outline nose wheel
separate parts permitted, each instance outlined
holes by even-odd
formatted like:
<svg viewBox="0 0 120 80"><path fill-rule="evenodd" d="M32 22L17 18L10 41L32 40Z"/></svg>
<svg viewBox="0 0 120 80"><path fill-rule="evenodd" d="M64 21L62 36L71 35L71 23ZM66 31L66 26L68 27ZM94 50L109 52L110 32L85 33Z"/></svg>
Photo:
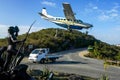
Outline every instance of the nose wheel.
<svg viewBox="0 0 120 80"><path fill-rule="evenodd" d="M88 31L87 29L85 33L87 36L89 32Z"/></svg>
<svg viewBox="0 0 120 80"><path fill-rule="evenodd" d="M68 28L69 32L72 32L72 30L68 24Z"/></svg>

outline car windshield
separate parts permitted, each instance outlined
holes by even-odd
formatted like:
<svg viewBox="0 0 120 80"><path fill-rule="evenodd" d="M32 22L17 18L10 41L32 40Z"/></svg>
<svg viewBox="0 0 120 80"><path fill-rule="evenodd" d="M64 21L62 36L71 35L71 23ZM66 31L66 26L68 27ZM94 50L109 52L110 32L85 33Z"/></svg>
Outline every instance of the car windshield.
<svg viewBox="0 0 120 80"><path fill-rule="evenodd" d="M38 54L40 50L34 50L33 49L32 54Z"/></svg>

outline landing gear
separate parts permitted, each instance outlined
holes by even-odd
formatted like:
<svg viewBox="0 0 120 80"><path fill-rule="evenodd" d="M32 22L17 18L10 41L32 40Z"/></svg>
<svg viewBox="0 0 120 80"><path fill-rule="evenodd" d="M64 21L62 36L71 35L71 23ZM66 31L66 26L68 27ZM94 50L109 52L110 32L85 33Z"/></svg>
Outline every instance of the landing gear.
<svg viewBox="0 0 120 80"><path fill-rule="evenodd" d="M69 32L72 32L72 30L69 25L68 28Z"/></svg>
<svg viewBox="0 0 120 80"><path fill-rule="evenodd" d="M88 31L86 31L85 34L88 35Z"/></svg>
<svg viewBox="0 0 120 80"><path fill-rule="evenodd" d="M72 29L68 30L71 32L72 32Z"/></svg>

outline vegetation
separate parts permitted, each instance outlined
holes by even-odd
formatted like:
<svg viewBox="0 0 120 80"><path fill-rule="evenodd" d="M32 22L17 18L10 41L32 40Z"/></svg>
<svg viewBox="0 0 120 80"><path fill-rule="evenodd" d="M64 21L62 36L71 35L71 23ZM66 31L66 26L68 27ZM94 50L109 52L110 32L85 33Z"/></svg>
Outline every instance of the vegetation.
<svg viewBox="0 0 120 80"><path fill-rule="evenodd" d="M3 39L0 39L0 47L8 45L7 44L7 38Z"/></svg>
<svg viewBox="0 0 120 80"><path fill-rule="evenodd" d="M58 72L50 70L48 66L46 65L44 65L42 72L41 70L33 69L30 70L30 69L26 72L35 79L38 80L48 80L49 77L49 80L97 80L97 78L93 78L86 76L79 75L67 73ZM51 74L52 72L52 76L50 76Z"/></svg>
<svg viewBox="0 0 120 80"><path fill-rule="evenodd" d="M53 74L53 76L51 80L99 80L97 78L93 78L86 76L78 75L67 73L57 72L56 71L52 72ZM28 70L27 73L37 80L47 80L49 76L50 72L48 69L43 71L37 70ZM47 75L44 75L44 72L46 74L47 73ZM47 71L48 72L46 72L46 71ZM103 79L102 78L102 80L103 80ZM104 78L104 80L105 80L105 79Z"/></svg>
<svg viewBox="0 0 120 80"><path fill-rule="evenodd" d="M116 61L114 60L119 61L120 61L120 47L118 47L113 45L109 45L109 44L98 41L93 43L95 44L93 46L89 46L88 48L89 52L89 56L92 57L100 59L109 60Z"/></svg>
<svg viewBox="0 0 120 80"><path fill-rule="evenodd" d="M44 29L37 32L34 32L30 34L27 40L25 45L26 45L27 48L27 45L31 44L35 47L33 48L46 47L50 48L51 52L55 52L71 49L84 47L88 47L88 45L93 45L96 40L93 36L87 35L78 31L73 30L72 32L67 31L69 30L57 29L50 28L48 29ZM0 46L4 45L2 44L6 44L6 43L3 39L3 41L0 41ZM19 39L24 39L25 35L26 34L19 36ZM57 33L56 35L56 30L58 30Z"/></svg>
<svg viewBox="0 0 120 80"><path fill-rule="evenodd" d="M101 76L99 80L109 80L109 77L108 76L104 74L103 76L102 74L102 78Z"/></svg>

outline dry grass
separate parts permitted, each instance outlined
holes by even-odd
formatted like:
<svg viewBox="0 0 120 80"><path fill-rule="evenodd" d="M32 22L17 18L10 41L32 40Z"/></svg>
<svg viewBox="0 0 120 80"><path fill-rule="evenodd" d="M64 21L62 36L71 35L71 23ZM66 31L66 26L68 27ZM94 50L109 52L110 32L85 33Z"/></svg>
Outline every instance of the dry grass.
<svg viewBox="0 0 120 80"><path fill-rule="evenodd" d="M53 71L54 75L52 79L53 80L97 80L97 79L85 76L72 74L64 73L58 72L54 72ZM49 75L49 71L48 70L48 75L44 75L45 72L44 71L36 70L28 70L28 74L29 74L37 80L46 80L47 79Z"/></svg>

